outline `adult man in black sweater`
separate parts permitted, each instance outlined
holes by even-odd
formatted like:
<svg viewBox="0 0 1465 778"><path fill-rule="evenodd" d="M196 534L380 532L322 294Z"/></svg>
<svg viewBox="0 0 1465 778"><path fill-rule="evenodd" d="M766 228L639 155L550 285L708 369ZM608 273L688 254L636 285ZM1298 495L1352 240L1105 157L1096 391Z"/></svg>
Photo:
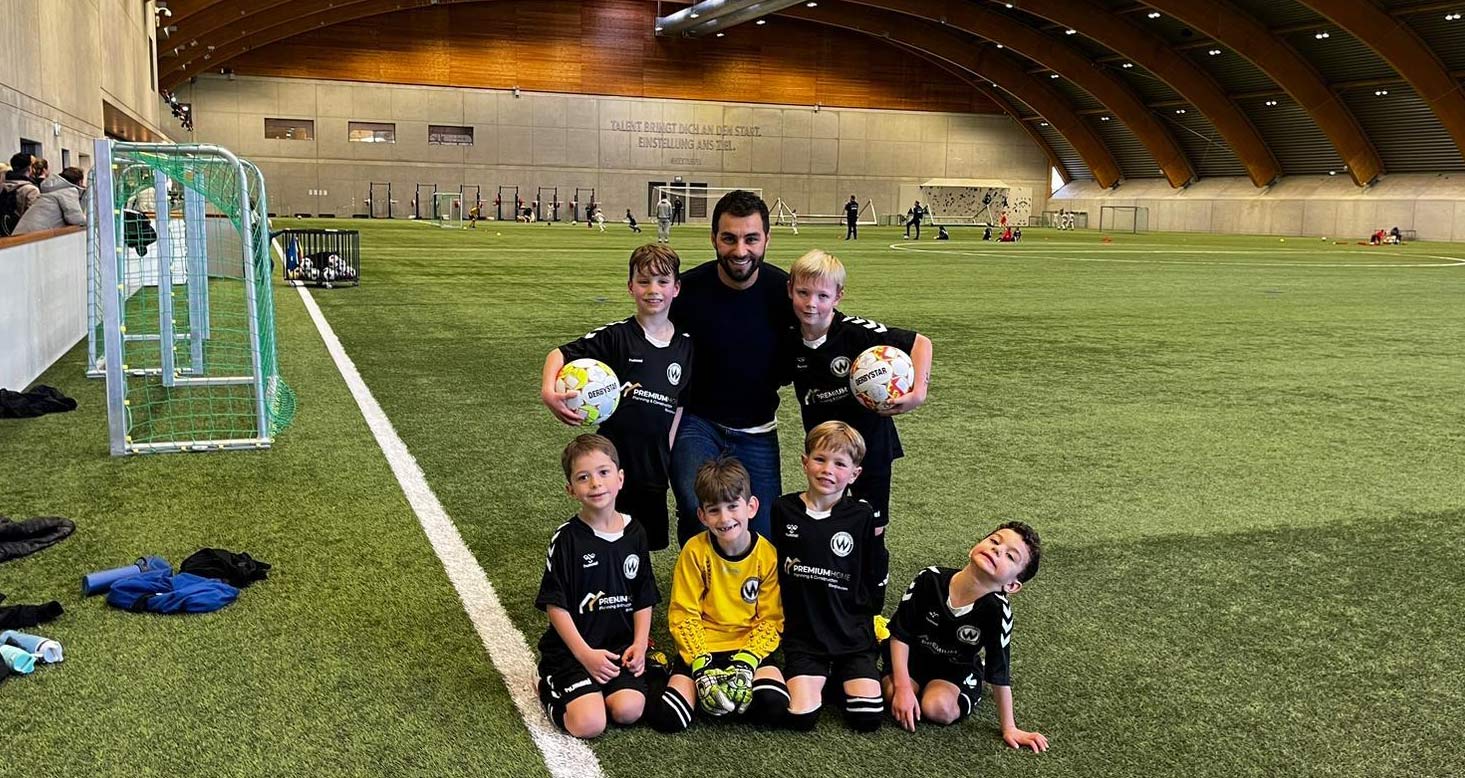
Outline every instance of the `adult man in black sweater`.
<svg viewBox="0 0 1465 778"><path fill-rule="evenodd" d="M784 361L777 354L782 334L795 324L787 290L787 272L763 262L769 235L769 211L758 195L738 189L722 197L713 211L711 239L717 257L682 274L681 294L672 302L671 319L692 336L695 369L683 397L684 409L671 454L671 482L677 505L679 542L683 543L704 528L696 517L695 473L703 462L719 456L735 456L749 472L759 511L749 527L762 536L770 538L769 510L781 492L780 463L775 417Z"/></svg>
<svg viewBox="0 0 1465 778"><path fill-rule="evenodd" d="M851 194L849 201L846 203L844 208L847 222L847 231L846 240L857 239L857 224L860 208L855 195Z"/></svg>

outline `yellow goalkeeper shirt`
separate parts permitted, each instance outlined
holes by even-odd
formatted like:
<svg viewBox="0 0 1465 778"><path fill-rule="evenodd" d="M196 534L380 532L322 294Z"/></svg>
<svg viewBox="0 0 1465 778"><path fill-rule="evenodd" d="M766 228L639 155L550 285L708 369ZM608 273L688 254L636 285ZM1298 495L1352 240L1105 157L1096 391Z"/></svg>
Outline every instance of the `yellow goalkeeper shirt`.
<svg viewBox="0 0 1465 778"><path fill-rule="evenodd" d="M738 559L726 558L706 531L687 541L680 554L675 568L669 615L669 627L683 661L689 663L700 654L746 649L763 659L779 646L784 619L778 582L777 553L768 539L754 535L752 547Z"/></svg>

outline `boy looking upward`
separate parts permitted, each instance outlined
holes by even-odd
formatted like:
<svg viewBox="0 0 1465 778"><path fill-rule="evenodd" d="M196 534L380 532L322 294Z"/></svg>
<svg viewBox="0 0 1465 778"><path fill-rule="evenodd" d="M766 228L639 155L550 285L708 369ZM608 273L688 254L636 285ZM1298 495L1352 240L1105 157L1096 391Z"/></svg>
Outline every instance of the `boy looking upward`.
<svg viewBox="0 0 1465 778"><path fill-rule="evenodd" d="M983 678L991 685L1003 739L1012 748L1045 751L1049 745L1042 734L1018 729L1014 719L1010 673L1010 645L1013 623L1010 599L1038 572L1042 546L1037 532L1023 522L1009 522L1000 526L970 550L965 567L959 570L932 566L920 572L909 586L890 623L891 636L884 650L885 673L882 690L899 725L911 732L920 719L942 725L955 723L970 715L979 702Z"/></svg>
<svg viewBox="0 0 1465 778"><path fill-rule="evenodd" d="M559 527L551 538L535 606L547 612L550 626L539 641L539 697L552 721L575 737L592 738L602 734L609 718L621 726L636 722L643 714L647 685L644 676L652 608L659 600L644 529L627 515L617 512L614 503L624 480L614 445L603 436L587 434L576 437L564 450L561 461L567 493L581 504L578 513Z"/></svg>

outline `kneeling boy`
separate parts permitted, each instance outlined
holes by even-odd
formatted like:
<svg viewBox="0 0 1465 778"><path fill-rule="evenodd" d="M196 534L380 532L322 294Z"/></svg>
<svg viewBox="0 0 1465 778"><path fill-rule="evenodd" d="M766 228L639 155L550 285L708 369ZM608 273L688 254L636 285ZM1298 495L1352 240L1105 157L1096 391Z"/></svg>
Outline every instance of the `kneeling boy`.
<svg viewBox="0 0 1465 778"><path fill-rule="evenodd" d="M581 504L579 512L555 531L550 543L536 605L547 612L550 626L539 641L539 696L551 720L575 737L594 738L605 730L608 714L616 724L629 725L643 714L647 685L644 674L653 606L659 601L646 534L639 523L614 508L624 477L614 445L603 436L586 434L576 437L564 450L561 464L568 482L565 490Z"/></svg>
<svg viewBox="0 0 1465 778"><path fill-rule="evenodd" d="M1048 749L1045 736L1015 727L1009 669L1013 618L1009 598L1037 573L1041 554L1040 536L1024 522L1009 522L998 528L971 549L964 569L929 567L918 574L908 588L889 625L891 636L885 647L883 692L899 725L911 732L920 719L937 724L954 724L972 713L980 698L982 678L991 684L1004 741L1013 748Z"/></svg>
<svg viewBox="0 0 1465 778"><path fill-rule="evenodd" d="M677 657L667 689L646 714L649 722L661 732L679 732L689 727L698 706L707 716L746 715L752 722L778 724L788 707L788 693L780 670L767 659L778 648L783 621L776 553L768 540L749 530L748 524L759 508L746 468L734 458L710 460L698 469L695 480L699 519L708 530L689 539L682 549L675 568L669 616L669 628L677 646Z"/></svg>
<svg viewBox="0 0 1465 778"><path fill-rule="evenodd" d="M781 565L780 580L785 616L784 650L790 700L787 727L806 731L815 728L825 684L831 677L843 687L847 723L857 731L870 732L880 728L883 710L877 666L878 648L872 619L882 608L888 565L886 548L877 534L877 520L870 505L845 493L859 473L866 446L858 431L842 421L828 421L813 428L806 436L802 466L808 481L808 490L779 497L771 512L774 539Z"/></svg>

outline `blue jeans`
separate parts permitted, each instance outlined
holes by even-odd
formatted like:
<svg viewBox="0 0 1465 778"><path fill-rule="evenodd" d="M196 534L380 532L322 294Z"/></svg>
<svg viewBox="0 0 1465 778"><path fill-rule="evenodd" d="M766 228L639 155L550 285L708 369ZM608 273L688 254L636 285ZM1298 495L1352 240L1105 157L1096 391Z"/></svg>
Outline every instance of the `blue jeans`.
<svg viewBox="0 0 1465 778"><path fill-rule="evenodd" d="M751 478L753 495L759 500L759 510L749 526L754 531L766 538L771 537L770 513L772 504L781 494L780 456L777 431L753 434L728 429L684 411L671 453L671 482L677 506L677 535L679 544L685 545L686 541L705 529L696 516L698 503L694 488L697 469L705 462L719 456L735 456L748 471Z"/></svg>

